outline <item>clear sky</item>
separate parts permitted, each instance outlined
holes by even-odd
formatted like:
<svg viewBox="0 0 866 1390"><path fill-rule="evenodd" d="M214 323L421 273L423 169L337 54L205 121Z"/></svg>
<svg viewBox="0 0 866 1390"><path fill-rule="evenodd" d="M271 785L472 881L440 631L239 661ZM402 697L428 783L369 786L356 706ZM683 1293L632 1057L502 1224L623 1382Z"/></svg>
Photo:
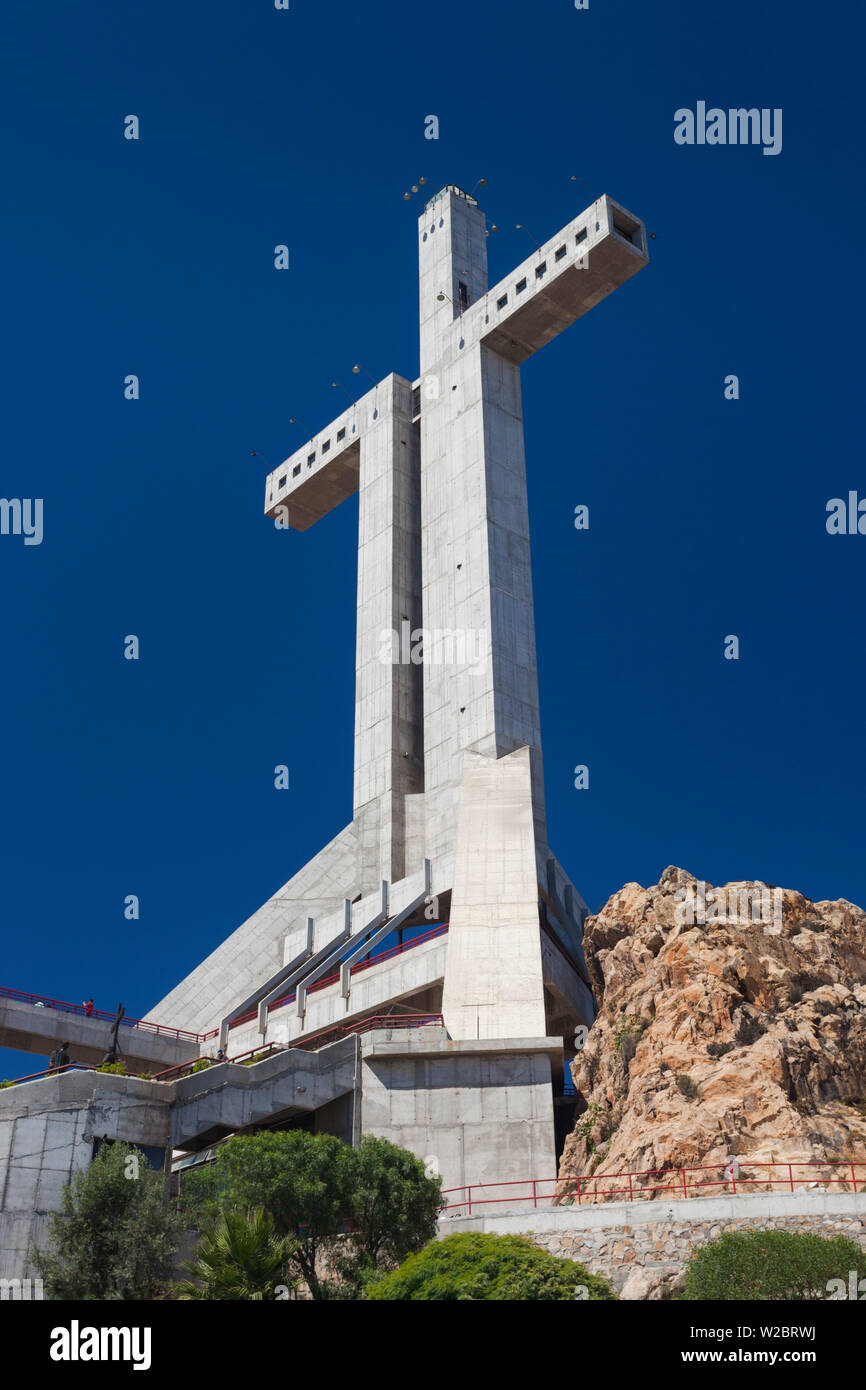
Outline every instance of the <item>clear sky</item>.
<svg viewBox="0 0 866 1390"><path fill-rule="evenodd" d="M638 213L656 234L650 267L528 363L522 371L550 843L594 911L626 881L653 882L670 862L714 883L754 877L820 897L866 902L863 832L866 536L828 536L826 502L866 488L862 443L862 16L852 4L594 0L581 12L568 0L439 0L434 4L245 0L5 7L0 64L4 439L0 495L45 500L42 545L0 535L2 806L0 984L141 1015L351 819L356 498L304 534L277 531L262 517L264 456L273 467L342 409L355 361L374 374L418 375L415 202L401 196L414 181L473 187L498 231L489 242L492 283L531 249L520 221L542 242L603 191ZM783 149L675 144L674 112L697 105L783 109ZM0 1054L0 1077L32 1069L23 1055ZM291 270L274 269L274 246L290 246ZM123 659L125 635L140 637L140 661ZM590 789L574 790L574 765L589 765ZM124 400L126 374L140 376L140 400ZM140 921L124 920L126 895L140 897ZM573 528L576 505L590 506L590 530ZM290 790L274 789L275 765L290 767ZM740 376L740 400L724 400L727 374ZM739 661L723 658L728 634L740 637ZM140 139L123 139L128 114L140 118ZM439 140L424 139L429 114L439 116Z"/></svg>

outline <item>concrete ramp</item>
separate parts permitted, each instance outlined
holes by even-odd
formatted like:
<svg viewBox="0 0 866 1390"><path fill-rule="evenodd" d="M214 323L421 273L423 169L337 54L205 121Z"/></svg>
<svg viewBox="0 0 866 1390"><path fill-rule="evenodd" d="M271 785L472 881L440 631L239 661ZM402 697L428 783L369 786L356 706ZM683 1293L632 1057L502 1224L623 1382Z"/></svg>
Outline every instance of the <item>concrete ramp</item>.
<svg viewBox="0 0 866 1390"><path fill-rule="evenodd" d="M44 1056L46 1069L51 1054L61 1042L68 1042L71 1061L98 1065L109 1049L113 1025L104 1019L65 1011L51 1003L42 1005L0 996L0 1046ZM123 1059L130 1071L155 1073L199 1056L198 1040L179 1038L134 1024L121 1023L118 1039Z"/></svg>
<svg viewBox="0 0 866 1390"><path fill-rule="evenodd" d="M359 1044L357 1036L349 1036L313 1052L296 1047L282 1051L250 1066L227 1062L181 1078L172 1087L172 1144L175 1149L196 1150L206 1147L228 1134L253 1126L284 1121L320 1109L354 1092Z"/></svg>

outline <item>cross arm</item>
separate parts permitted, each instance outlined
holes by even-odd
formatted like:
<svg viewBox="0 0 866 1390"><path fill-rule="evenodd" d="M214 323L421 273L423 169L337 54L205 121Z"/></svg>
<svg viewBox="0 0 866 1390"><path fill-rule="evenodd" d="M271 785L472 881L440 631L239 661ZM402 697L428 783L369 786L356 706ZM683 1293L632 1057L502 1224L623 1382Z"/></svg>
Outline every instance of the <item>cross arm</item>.
<svg viewBox="0 0 866 1390"><path fill-rule="evenodd" d="M469 312L480 320L479 335L483 343L508 360L519 365L649 263L645 224L605 194L554 236L496 285Z"/></svg>
<svg viewBox="0 0 866 1390"><path fill-rule="evenodd" d="M411 384L392 374L379 383L270 473L266 479L265 512L269 517L285 519L292 530L304 531L359 489L361 444L365 431L387 411L393 411L400 386L411 390Z"/></svg>

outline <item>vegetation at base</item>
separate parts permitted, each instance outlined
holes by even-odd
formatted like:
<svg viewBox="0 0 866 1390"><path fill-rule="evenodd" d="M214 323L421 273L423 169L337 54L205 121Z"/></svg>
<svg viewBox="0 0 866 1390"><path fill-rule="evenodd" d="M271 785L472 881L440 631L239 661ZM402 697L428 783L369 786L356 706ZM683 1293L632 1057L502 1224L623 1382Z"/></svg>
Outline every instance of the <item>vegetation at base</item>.
<svg viewBox="0 0 866 1390"><path fill-rule="evenodd" d="M105 1063L99 1066L96 1070L101 1073L106 1073L124 1076L126 1075L126 1065L122 1060L112 1063Z"/></svg>
<svg viewBox="0 0 866 1390"><path fill-rule="evenodd" d="M648 1025L646 1021L634 1016L622 1015L613 1034L614 1046L617 1052L622 1052L624 1043L628 1040L635 1039L635 1044L640 1038Z"/></svg>
<svg viewBox="0 0 866 1390"><path fill-rule="evenodd" d="M687 1099L692 1100L697 1098L699 1094L699 1087L688 1074L679 1074L676 1078L676 1084L679 1090Z"/></svg>
<svg viewBox="0 0 866 1390"><path fill-rule="evenodd" d="M859 1278L866 1276L866 1254L856 1242L845 1237L827 1238L812 1234L777 1230L728 1232L700 1248L692 1257L686 1269L681 1298L685 1300L762 1301L827 1299L827 1284L834 1279L848 1280L849 1271L856 1270Z"/></svg>
<svg viewBox="0 0 866 1390"><path fill-rule="evenodd" d="M433 1242L404 1261L398 1269L383 1275L367 1288L367 1297L372 1300L430 1301L439 1300L466 1301L549 1301L612 1300L617 1297L608 1282L570 1259L554 1256L522 1237L477 1233L460 1233Z"/></svg>
<svg viewBox="0 0 866 1390"><path fill-rule="evenodd" d="M290 1237L279 1236L274 1219L260 1207L250 1212L229 1210L222 1211L206 1228L194 1260L185 1263L181 1272L188 1277L174 1288L174 1295L178 1300L262 1301L285 1297L295 1281L287 1273L297 1245Z"/></svg>
<svg viewBox="0 0 866 1390"><path fill-rule="evenodd" d="M183 1232L183 1219L174 1207L167 1203L165 1176L149 1167L144 1156L135 1146L117 1142L102 1144L89 1167L76 1173L61 1195L61 1210L49 1216L47 1246L33 1252L33 1260L51 1299L148 1301L165 1295Z"/></svg>
<svg viewBox="0 0 866 1390"><path fill-rule="evenodd" d="M441 1198L441 1179L428 1176L422 1163L413 1155L386 1140L367 1136L356 1150L333 1135L292 1130L233 1137L220 1146L212 1163L189 1174L183 1186L184 1203L191 1219L208 1223L222 1212L262 1208L272 1216L278 1234L293 1238L294 1248L288 1264L293 1275L302 1279L313 1299L356 1297L381 1272L425 1245L434 1236ZM321 1278L321 1267L329 1260L340 1281Z"/></svg>

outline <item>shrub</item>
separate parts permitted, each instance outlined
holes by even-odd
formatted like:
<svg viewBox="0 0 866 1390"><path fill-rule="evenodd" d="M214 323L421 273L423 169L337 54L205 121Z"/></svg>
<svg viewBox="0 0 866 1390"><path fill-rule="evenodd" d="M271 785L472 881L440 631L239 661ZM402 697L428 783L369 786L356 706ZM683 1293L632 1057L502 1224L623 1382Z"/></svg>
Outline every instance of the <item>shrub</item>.
<svg viewBox="0 0 866 1390"><path fill-rule="evenodd" d="M382 1138L367 1135L347 1160L351 1176L343 1213L352 1222L349 1237L350 1257L340 1262L341 1272L359 1289L383 1267L390 1268L420 1249L435 1236L442 1198L440 1178L428 1176L424 1165L415 1155Z"/></svg>
<svg viewBox="0 0 866 1390"><path fill-rule="evenodd" d="M104 1063L95 1070L101 1073L106 1073L124 1076L126 1075L126 1068L125 1064L121 1059L113 1063Z"/></svg>
<svg viewBox="0 0 866 1390"><path fill-rule="evenodd" d="M631 1052L632 1057L638 1041L647 1026L646 1022L637 1017L623 1015L613 1035L615 1049L619 1052L623 1052L623 1044L628 1040L635 1040Z"/></svg>
<svg viewBox="0 0 866 1390"><path fill-rule="evenodd" d="M804 992L810 992L819 988L826 982L823 977L807 971L803 971L792 974L791 979L791 983L794 988L800 990L800 998Z"/></svg>
<svg viewBox="0 0 866 1390"><path fill-rule="evenodd" d="M295 1239L291 1262L315 1300L356 1295L374 1274L423 1246L435 1232L441 1197L441 1179L428 1177L423 1164L414 1155L382 1139L367 1136L356 1150L335 1136L292 1130L235 1136L220 1146L212 1163L190 1173L184 1181L184 1204L207 1223L222 1212L262 1207L273 1217L278 1234ZM319 1277L322 1255L331 1255L346 1284L339 1290Z"/></svg>
<svg viewBox="0 0 866 1390"><path fill-rule="evenodd" d="M211 1064L210 1060L206 1058L200 1058L192 1066L190 1074L196 1074L209 1068Z"/></svg>
<svg viewBox="0 0 866 1390"><path fill-rule="evenodd" d="M102 1144L89 1167L76 1173L70 1184L63 1188L61 1212L50 1215L48 1226L49 1245L32 1256L51 1298L63 1300L150 1300L161 1296L167 1287L184 1225L175 1208L167 1203L165 1176L149 1168L143 1154L133 1146L120 1142Z"/></svg>
<svg viewBox="0 0 866 1390"><path fill-rule="evenodd" d="M295 1249L295 1242L290 1238L280 1236L270 1215L259 1208L251 1212L228 1210L221 1213L206 1229L193 1261L186 1263L181 1271L189 1277L174 1288L178 1300L259 1301L276 1298L278 1289L287 1291L294 1283L287 1271Z"/></svg>
<svg viewBox="0 0 866 1390"><path fill-rule="evenodd" d="M785 1300L802 1301L827 1298L827 1284L834 1279L847 1280L849 1271L856 1270L859 1278L866 1275L866 1254L855 1241L840 1236L831 1239L808 1233L768 1230L748 1232L729 1232L699 1249L687 1265L681 1297L685 1300L766 1301Z"/></svg>
<svg viewBox="0 0 866 1390"><path fill-rule="evenodd" d="M607 1281L568 1259L551 1255L522 1237L463 1232L432 1242L421 1251L411 1256L396 1270L385 1275L368 1287L367 1297L372 1300L445 1301L572 1301L583 1298L594 1301L615 1299L616 1295Z"/></svg>
<svg viewBox="0 0 866 1390"><path fill-rule="evenodd" d="M765 1033L766 1029L759 1019L743 1015L740 1019L735 1034L735 1041L742 1046L750 1045Z"/></svg>
<svg viewBox="0 0 866 1390"><path fill-rule="evenodd" d="M697 1098L699 1094L699 1088L688 1074L679 1074L676 1078L676 1083L679 1090L689 1101Z"/></svg>
<svg viewBox="0 0 866 1390"><path fill-rule="evenodd" d="M734 1042L714 1043L707 1044L706 1050L709 1055L714 1058L722 1057L734 1049Z"/></svg>

